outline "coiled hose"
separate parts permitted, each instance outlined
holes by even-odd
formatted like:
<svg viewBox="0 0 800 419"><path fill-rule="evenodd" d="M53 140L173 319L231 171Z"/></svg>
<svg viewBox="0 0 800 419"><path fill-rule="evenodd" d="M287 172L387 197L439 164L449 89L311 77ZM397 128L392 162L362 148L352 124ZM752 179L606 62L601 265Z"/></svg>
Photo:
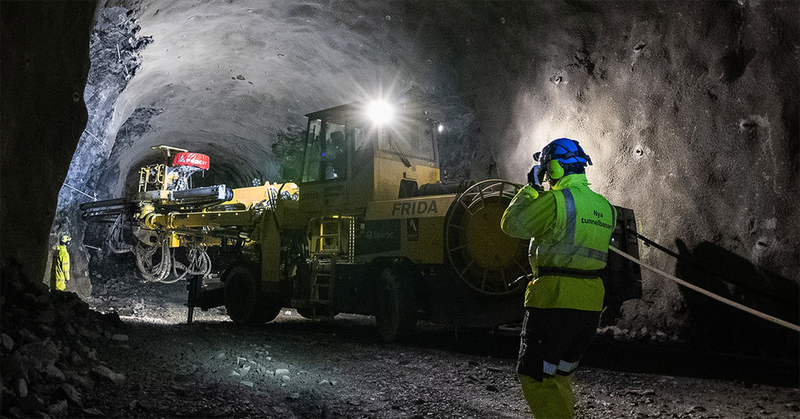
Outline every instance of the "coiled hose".
<svg viewBox="0 0 800 419"><path fill-rule="evenodd" d="M188 275L207 275L211 272L212 262L204 246L196 245L190 246L187 253L188 265L178 261L174 249L170 249L168 237L160 234L157 243L151 246L139 242L135 248L135 253L138 267L142 275L147 282L158 282L170 284L183 280ZM154 264L153 257L159 249L161 250L160 261ZM167 280L171 272L173 279Z"/></svg>

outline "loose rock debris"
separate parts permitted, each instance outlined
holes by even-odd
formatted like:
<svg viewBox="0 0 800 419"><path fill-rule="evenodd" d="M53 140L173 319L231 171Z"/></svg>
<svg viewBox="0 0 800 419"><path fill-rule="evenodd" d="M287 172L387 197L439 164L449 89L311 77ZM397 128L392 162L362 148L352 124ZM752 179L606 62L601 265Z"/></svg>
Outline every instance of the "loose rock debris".
<svg viewBox="0 0 800 419"><path fill-rule="evenodd" d="M273 323L252 327L239 327L230 322L222 309L197 313L193 324L186 324L185 285L168 286L138 283L132 277L114 281L114 299L93 297L90 305L108 312L104 315L70 293L39 293L15 281L7 282L4 274L2 330L0 345L2 350L3 394L3 417L159 417L368 418L530 418L514 373L517 338L513 332L454 340L452 332L439 326L422 324L416 341L404 345L381 343L370 316L339 315L333 320L309 320L287 309ZM576 418L800 418L800 389L776 387L757 384L616 371L592 366L583 368L576 375ZM115 313L130 310L122 322ZM104 289L102 284L95 284L95 295Z"/></svg>
<svg viewBox="0 0 800 419"><path fill-rule="evenodd" d="M105 414L100 410L84 405L85 395L99 386L117 387L125 383L124 375L109 368L97 355L98 348L111 344L112 337L126 326L115 314L102 314L93 310L74 293L44 292L22 278L12 267L3 267L1 304L2 308L2 332L0 338L2 381L2 415L6 417L101 417Z"/></svg>

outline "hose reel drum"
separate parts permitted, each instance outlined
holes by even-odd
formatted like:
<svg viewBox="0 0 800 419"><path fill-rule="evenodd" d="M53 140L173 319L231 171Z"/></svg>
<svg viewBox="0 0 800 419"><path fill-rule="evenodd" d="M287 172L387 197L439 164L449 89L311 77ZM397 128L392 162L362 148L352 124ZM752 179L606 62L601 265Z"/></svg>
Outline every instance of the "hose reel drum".
<svg viewBox="0 0 800 419"><path fill-rule="evenodd" d="M445 222L445 248L446 256L459 279L471 289L485 295L505 295L520 292L528 282L521 279L531 271L528 262L528 241L506 235L500 228L503 213L521 186L507 181L499 180L485 180L474 185L459 195L449 209Z"/></svg>

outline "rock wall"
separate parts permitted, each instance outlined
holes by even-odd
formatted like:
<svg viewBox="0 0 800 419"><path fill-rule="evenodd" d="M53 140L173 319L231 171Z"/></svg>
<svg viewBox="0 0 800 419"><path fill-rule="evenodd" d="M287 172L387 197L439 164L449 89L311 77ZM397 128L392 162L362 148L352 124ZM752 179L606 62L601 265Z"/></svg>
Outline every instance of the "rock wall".
<svg viewBox="0 0 800 419"><path fill-rule="evenodd" d="M461 75L459 87L473 96L473 103L489 145L500 159L501 175L522 180L532 162L530 155L552 139L565 134L581 141L596 163L588 172L594 185L619 205L635 208L642 218L644 231L668 244L681 237L691 248L705 240L715 242L786 278L800 282L797 232L797 175L800 168L800 145L798 141L798 25L790 19L799 9L794 2L731 2L696 4L680 2L606 2L526 4L502 2L481 8L447 9L431 25L460 45L455 64Z"/></svg>
<svg viewBox="0 0 800 419"><path fill-rule="evenodd" d="M66 176L71 159L87 121L87 113L83 95L89 68L89 38L97 3L93 1L36 2L20 1L3 1L0 5L0 27L2 31L0 112L2 119L0 126L0 183L2 190L0 201L0 222L3 239L0 243L0 255L3 265L20 268L26 277L37 280L44 277L48 256L58 239L50 234L59 192Z"/></svg>
<svg viewBox="0 0 800 419"><path fill-rule="evenodd" d="M690 278L766 311L797 321L796 297L800 274L800 221L797 198L800 161L798 106L800 3L792 1L513 2L406 2L312 1L303 3L247 1L193 5L163 0L107 3L101 10L93 62L98 69L88 91L97 100L94 135L83 135L81 151L72 162L74 179L89 178L82 192L104 198L120 196L135 168L158 158L150 146L168 144L208 154L234 186L245 186L252 178L269 179L277 173L270 145L287 126L303 125L302 114L379 93L421 95L433 99L446 110L448 131L442 146L443 167L454 177L500 177L522 182L532 163L531 155L553 138L567 136L580 141L595 162L587 172L593 187L618 205L635 209L640 232L734 282L727 283L649 247L641 246L642 259L664 270ZM82 97L88 34L76 26L50 27L81 32L71 39L25 29L45 25L42 16L81 16L68 22L89 22L92 6L64 9L58 4L3 3L3 235L3 259L19 261L40 277L56 195L84 120ZM644 299L625 303L619 325L646 336L648 329L688 335L691 330L715 330L725 318L710 320L706 312L728 312L658 276L644 272ZM78 214L74 196L62 208L65 214ZM32 144L47 144L46 160L40 160ZM105 29L121 24L122 38ZM53 116L54 123L38 124L44 114ZM116 53L109 45L130 45ZM24 167L30 170L9 172L8 167ZM17 245L31 241L30 252Z"/></svg>
<svg viewBox="0 0 800 419"><path fill-rule="evenodd" d="M89 51L92 63L88 76L84 96L88 113L88 120L69 167L69 171L59 194L51 235L58 236L64 231L72 236L76 244L70 248L72 259L72 280L67 286L67 290L75 292L84 298L92 294L92 285L89 276L89 261L107 257L108 251L102 242L93 242L85 238L86 223L79 217L78 208L81 203L118 195L117 190L109 190L109 184L102 181L110 162L116 161L120 158L112 152L131 144L133 138L147 127L146 122L148 118L144 118L145 124L135 123L142 118L131 117L121 130L124 135L117 144L114 137L109 138L109 128L114 117L116 102L130 80L135 76L141 65L140 51L153 40L139 33L140 27L135 16L136 9L105 5L99 8L89 42Z"/></svg>
<svg viewBox="0 0 800 419"><path fill-rule="evenodd" d="M680 276L704 284L718 293L796 323L800 269L800 221L798 187L800 176L800 125L798 109L798 85L800 66L800 28L794 18L800 11L798 2L741 1L721 2L502 2L462 5L452 2L409 11L424 23L422 39L439 39L428 46L435 51L449 50L461 94L469 98L484 134L476 150L461 150L459 159L484 167L496 160L501 177L522 181L533 162L530 156L554 138L569 137L580 141L595 163L586 171L594 189L608 197L614 204L635 209L640 232L726 279L684 265ZM689 294L674 283L645 270L643 299L626 303L620 325L638 331L650 329L684 332L696 327L706 332L716 329L738 329L722 319L734 312L705 297ZM677 260L651 247L641 246L642 259L670 273L675 273ZM781 330L773 342L783 347L797 338ZM773 329L763 321L753 326L746 327ZM726 313L711 321L708 312Z"/></svg>

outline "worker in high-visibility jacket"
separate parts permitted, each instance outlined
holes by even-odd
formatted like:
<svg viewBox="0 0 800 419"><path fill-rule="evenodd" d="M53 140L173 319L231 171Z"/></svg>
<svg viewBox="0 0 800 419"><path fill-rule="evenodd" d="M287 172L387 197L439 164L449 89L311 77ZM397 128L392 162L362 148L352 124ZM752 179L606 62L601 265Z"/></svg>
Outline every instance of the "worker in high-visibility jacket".
<svg viewBox="0 0 800 419"><path fill-rule="evenodd" d="M524 396L535 419L572 418L574 413L574 396L571 385L572 375L595 334L603 304L604 288L598 272L605 267L611 235L616 222L616 210L605 198L589 189L584 167L592 161L576 141L564 137L550 142L534 159L539 162L528 175L529 184L523 187L512 200L502 217L501 228L507 234L514 237L530 239L529 260L533 271L525 293L525 311L517 370ZM545 192L541 184L547 180L551 189Z"/></svg>
<svg viewBox="0 0 800 419"><path fill-rule="evenodd" d="M67 235L63 235L60 240L60 243L55 251L53 263L56 289L63 291L66 289L66 282L70 280L70 257L66 246L72 239Z"/></svg>

